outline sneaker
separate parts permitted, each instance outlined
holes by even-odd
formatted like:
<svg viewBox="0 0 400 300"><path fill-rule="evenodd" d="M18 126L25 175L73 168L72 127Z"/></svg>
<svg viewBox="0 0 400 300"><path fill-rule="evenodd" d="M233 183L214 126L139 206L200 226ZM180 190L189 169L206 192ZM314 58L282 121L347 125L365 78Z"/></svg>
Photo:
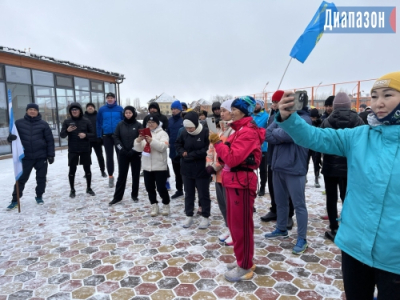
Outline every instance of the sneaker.
<svg viewBox="0 0 400 300"><path fill-rule="evenodd" d="M185 221L184 222L182 226L185 228L189 228L193 223L193 217L191 216L187 216Z"/></svg>
<svg viewBox="0 0 400 300"><path fill-rule="evenodd" d="M261 217L261 221L265 222L276 221L277 219L277 215L271 211L269 211L266 215Z"/></svg>
<svg viewBox="0 0 400 300"><path fill-rule="evenodd" d="M76 194L75 190L73 188L70 192L69 197L71 198L75 198Z"/></svg>
<svg viewBox="0 0 400 300"><path fill-rule="evenodd" d="M109 201L109 206L111 206L121 201L122 201L122 199L120 200L113 199L110 203Z"/></svg>
<svg viewBox="0 0 400 300"><path fill-rule="evenodd" d="M180 197L184 196L184 195L183 191L176 191L174 195L171 196L171 199L176 199Z"/></svg>
<svg viewBox="0 0 400 300"><path fill-rule="evenodd" d="M18 208L18 202L15 202L13 200L7 208L8 211Z"/></svg>
<svg viewBox="0 0 400 300"><path fill-rule="evenodd" d="M158 215L159 213L159 208L158 203L154 203L156 204L152 204L151 211L151 217L154 217Z"/></svg>
<svg viewBox="0 0 400 300"><path fill-rule="evenodd" d="M41 198L43 197L35 197L35 199L38 205L43 205L44 203L43 199Z"/></svg>
<svg viewBox="0 0 400 300"><path fill-rule="evenodd" d="M233 246L233 240L231 236L229 236L225 241L225 245L228 246Z"/></svg>
<svg viewBox="0 0 400 300"><path fill-rule="evenodd" d="M201 229L206 229L208 228L210 223L209 224L209 219L202 216L201 217L200 216L201 220L198 228Z"/></svg>
<svg viewBox="0 0 400 300"><path fill-rule="evenodd" d="M109 176L109 188L113 188L114 186L114 177L113 176Z"/></svg>
<svg viewBox="0 0 400 300"><path fill-rule="evenodd" d="M106 176L108 175L104 172L106 171L101 171L101 176L104 178L108 177Z"/></svg>
<svg viewBox="0 0 400 300"><path fill-rule="evenodd" d="M304 252L308 247L307 240L299 238L298 238L297 242L292 251L293 254L300 254Z"/></svg>
<svg viewBox="0 0 400 300"><path fill-rule="evenodd" d="M164 216L168 216L170 213L170 205L163 205L162 215Z"/></svg>
<svg viewBox="0 0 400 300"><path fill-rule="evenodd" d="M87 188L86 191L86 193L92 196L96 196L95 195L94 191L90 188Z"/></svg>
<svg viewBox="0 0 400 300"><path fill-rule="evenodd" d="M226 266L228 270L234 269L234 268L238 267L237 261L234 262L230 263L229 263L224 266ZM254 263L253 265L250 269L250 270L255 271L256 267L256 266Z"/></svg>
<svg viewBox="0 0 400 300"><path fill-rule="evenodd" d="M325 233L325 237L333 242L334 242L335 237L337 233L337 230L332 230L330 231L326 231Z"/></svg>
<svg viewBox="0 0 400 300"><path fill-rule="evenodd" d="M134 203L138 203L139 200L138 197L132 197L132 199Z"/></svg>
<svg viewBox="0 0 400 300"><path fill-rule="evenodd" d="M258 191L258 196L261 197L265 195L265 188L260 188L259 193Z"/></svg>
<svg viewBox="0 0 400 300"><path fill-rule="evenodd" d="M279 230L280 229L276 229L271 233L269 233L265 234L265 238L269 239L278 238L287 238L288 236L288 232L287 230L283 231Z"/></svg>
<svg viewBox="0 0 400 300"><path fill-rule="evenodd" d="M314 186L317 188L318 188L322 187L320 186L318 176L315 176L315 182Z"/></svg>
<svg viewBox="0 0 400 300"><path fill-rule="evenodd" d="M169 181L166 181L166 187L169 192L171 189L171 187Z"/></svg>
<svg viewBox="0 0 400 300"><path fill-rule="evenodd" d="M238 266L231 270L227 272L226 272L224 276L226 280L232 282L236 282L244 280L248 280L252 278L254 274L254 273L251 269L245 270L247 269L243 269Z"/></svg>
<svg viewBox="0 0 400 300"><path fill-rule="evenodd" d="M230 232L228 231L226 232L225 232L218 236L220 242L223 242L230 237Z"/></svg>

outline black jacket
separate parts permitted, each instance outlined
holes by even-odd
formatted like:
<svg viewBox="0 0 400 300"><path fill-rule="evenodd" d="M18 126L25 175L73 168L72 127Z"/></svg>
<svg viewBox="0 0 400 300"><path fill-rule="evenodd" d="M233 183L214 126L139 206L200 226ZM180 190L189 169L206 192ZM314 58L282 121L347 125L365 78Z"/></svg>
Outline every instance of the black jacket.
<svg viewBox="0 0 400 300"><path fill-rule="evenodd" d="M139 136L139 129L143 128L142 124L135 120L134 122L130 123L129 124L126 120L122 120L124 121L119 122L113 134L114 142L117 148L119 148L118 145L119 145L124 149L129 152L133 147L134 140Z"/></svg>
<svg viewBox="0 0 400 300"><path fill-rule="evenodd" d="M85 152L90 152L90 139L95 138L93 127L91 121L83 116L83 112L80 104L75 102L69 106L69 111L71 118L66 119L63 123L60 135L61 138L66 138L68 135L68 151L76 153ZM80 110L80 114L78 118L72 117L71 110L73 108L77 108ZM73 121L77 127L74 131L68 132L67 129ZM86 137L82 139L77 135L80 133L85 133Z"/></svg>
<svg viewBox="0 0 400 300"><path fill-rule="evenodd" d="M361 112L359 115L359 116L363 121L365 125L368 125L368 121L367 119L368 115L372 113L372 110L366 110L368 111Z"/></svg>
<svg viewBox="0 0 400 300"><path fill-rule="evenodd" d="M155 113L152 114L156 114L161 122L162 122L162 126L163 130L167 131L168 127L168 118L160 113L160 109L158 103L154 102L151 103L152 106L156 106L156 108L158 111L159 112ZM148 120L150 116L151 115L147 115L143 120L143 126L146 127L147 125Z"/></svg>
<svg viewBox="0 0 400 300"><path fill-rule="evenodd" d="M91 123L94 131L94 136L89 138L90 143L91 142L93 142L97 141L97 131L96 127L97 115L97 111L94 111L94 113L90 114L86 111L85 110L84 117L85 117L90 120Z"/></svg>
<svg viewBox="0 0 400 300"><path fill-rule="evenodd" d="M32 118L26 114L24 117L16 121L15 124L22 144L24 148L25 159L35 159L51 157L55 157L55 147L53 135L49 126L47 122L43 121L39 112L38 116Z"/></svg>
<svg viewBox="0 0 400 300"><path fill-rule="evenodd" d="M323 121L320 127L323 128L331 128L336 129L353 128L357 126L364 125L364 123L357 113L349 109L336 109ZM323 165L321 173L326 176L335 177L347 177L347 159L344 157L333 155L324 154L323 161Z"/></svg>
<svg viewBox="0 0 400 300"><path fill-rule="evenodd" d="M272 164L273 150L275 145L271 143L268 144L267 157L267 165L271 165ZM269 118L268 120L267 127L272 124L275 118L275 114L280 110L273 110L271 109Z"/></svg>
<svg viewBox="0 0 400 300"><path fill-rule="evenodd" d="M206 160L207 152L209 145L209 130L203 127L202 131L196 135L191 135L184 129L178 138L175 143L175 147L177 154L181 159L181 173L182 175L192 179L199 178L205 178L210 176L206 170ZM187 157L182 157L183 152L187 152Z"/></svg>

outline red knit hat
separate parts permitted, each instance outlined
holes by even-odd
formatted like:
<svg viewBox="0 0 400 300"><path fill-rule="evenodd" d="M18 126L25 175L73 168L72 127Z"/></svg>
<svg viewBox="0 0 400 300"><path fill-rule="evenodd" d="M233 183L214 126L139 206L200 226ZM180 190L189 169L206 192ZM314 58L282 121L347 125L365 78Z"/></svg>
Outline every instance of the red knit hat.
<svg viewBox="0 0 400 300"><path fill-rule="evenodd" d="M284 92L283 90L277 90L272 96L272 102L278 102L282 99Z"/></svg>

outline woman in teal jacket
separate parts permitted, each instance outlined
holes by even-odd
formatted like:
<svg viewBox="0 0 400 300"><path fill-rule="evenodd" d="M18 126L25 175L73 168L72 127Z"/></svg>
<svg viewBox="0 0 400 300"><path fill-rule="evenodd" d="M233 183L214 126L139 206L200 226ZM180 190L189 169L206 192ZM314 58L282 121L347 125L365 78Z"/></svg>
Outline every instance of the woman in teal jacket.
<svg viewBox="0 0 400 300"><path fill-rule="evenodd" d="M342 267L344 286L347 300L360 299L372 299L375 285L378 289L378 299L388 299L393 300L400 299L400 198L399 194L400 176L400 169L398 165L400 161L400 71L381 76L374 84L371 91L371 105L373 113L368 116L369 126L360 126L355 128L335 130L318 128L309 125L293 111L287 111L293 104L292 91L286 91L279 105L280 112L276 117L277 123L290 135L297 144L315 151L335 155L346 156L348 164L348 183L344 205L341 213L339 230L334 241L342 251Z"/></svg>

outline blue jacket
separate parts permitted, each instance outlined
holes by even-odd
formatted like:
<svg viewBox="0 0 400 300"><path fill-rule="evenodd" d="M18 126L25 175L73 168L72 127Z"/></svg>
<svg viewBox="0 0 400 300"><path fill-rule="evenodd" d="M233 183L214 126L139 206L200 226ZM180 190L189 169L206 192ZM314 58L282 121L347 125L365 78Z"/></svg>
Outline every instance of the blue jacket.
<svg viewBox="0 0 400 300"><path fill-rule="evenodd" d="M180 115L179 113L178 115L170 117L168 121L168 125L167 132L169 136L169 140L170 150L169 157L172 159L176 157L175 143L178 137L178 133L180 128L183 128L183 120Z"/></svg>
<svg viewBox="0 0 400 300"><path fill-rule="evenodd" d="M268 112L262 111L256 114L253 113L252 116L253 119L259 128L265 128L265 130L268 126L267 127L269 116ZM267 152L268 148L268 144L267 141L264 141L261 147L261 151L263 152Z"/></svg>
<svg viewBox="0 0 400 300"><path fill-rule="evenodd" d="M266 139L270 144L274 144L273 154L272 152L271 170L293 175L303 176L307 174L308 168L307 169L308 161L308 149L295 144L293 140L283 129L278 127L278 125L275 121L267 128ZM311 119L305 110L298 111L301 116L307 123L312 124Z"/></svg>
<svg viewBox="0 0 400 300"><path fill-rule="evenodd" d="M97 114L97 118L96 127L97 137L101 137L103 135L111 135L113 134L118 123L124 119L123 112L123 108L115 103L111 105L110 104L106 104L100 108Z"/></svg>
<svg viewBox="0 0 400 300"><path fill-rule="evenodd" d="M283 129L300 145L319 152L347 157L348 167L348 178L346 195L341 215L339 229L334 241L338 247L351 256L369 266L397 274L400 274L400 233L397 229L400 223L400 199L398 192L400 169L397 165L400 160L400 125L360 126L349 129L340 129L336 130L327 128L323 129L308 125L295 113L285 121L277 124ZM278 114L276 120L280 119Z"/></svg>

